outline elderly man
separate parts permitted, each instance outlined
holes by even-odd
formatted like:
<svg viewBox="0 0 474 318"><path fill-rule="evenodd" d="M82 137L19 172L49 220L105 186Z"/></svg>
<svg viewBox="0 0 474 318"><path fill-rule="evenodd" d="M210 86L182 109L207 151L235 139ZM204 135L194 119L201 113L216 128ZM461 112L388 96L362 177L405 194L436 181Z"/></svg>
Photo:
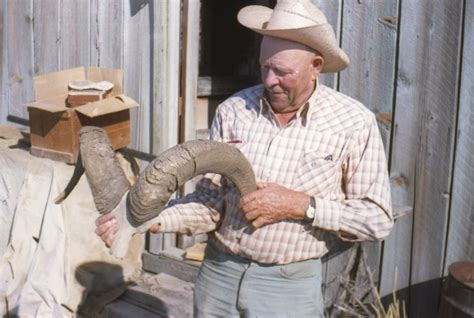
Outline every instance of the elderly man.
<svg viewBox="0 0 474 318"><path fill-rule="evenodd" d="M241 10L238 17L240 23L264 35L261 45L260 58L262 80L263 84L243 90L228 99L218 107L211 131L211 139L233 144L241 150L253 167L258 183L258 190L241 198L233 185L219 175L207 175L199 184L195 193L175 202L163 210L150 230L154 232L209 233L209 242L195 289L195 316L200 317L276 317L316 317L324 315L321 291L321 258L328 250L337 237L347 240L375 240L385 237L393 225L388 177L383 146L374 115L360 103L319 83L317 79L321 72L335 72L344 69L349 63L347 56L338 46L332 29L319 9L306 0L295 1L279 1L274 9L258 6L250 6ZM97 233L110 245L119 226L109 213L98 219Z"/></svg>

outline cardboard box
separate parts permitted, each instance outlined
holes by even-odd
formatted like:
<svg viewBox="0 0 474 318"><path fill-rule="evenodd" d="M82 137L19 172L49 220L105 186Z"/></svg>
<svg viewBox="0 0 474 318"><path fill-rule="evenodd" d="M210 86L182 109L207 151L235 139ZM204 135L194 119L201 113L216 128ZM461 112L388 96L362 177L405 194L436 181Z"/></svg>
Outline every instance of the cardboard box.
<svg viewBox="0 0 474 318"><path fill-rule="evenodd" d="M36 101L25 104L28 108L31 136L31 153L36 156L44 157L69 163L76 163L79 151L79 131L82 126L97 126L103 128L108 134L114 150L128 146L131 140L130 133L130 108L139 106L136 101L122 94L122 81L123 75L121 70L89 67L86 78L85 68L81 67L34 77L34 84ZM74 80L86 80L91 80L96 82L104 80L114 83L114 87L108 98L70 109L65 105L68 94L68 83Z"/></svg>
<svg viewBox="0 0 474 318"><path fill-rule="evenodd" d="M68 96L66 102L66 106L72 108L84 105L85 104L105 99L106 97L106 91L92 90L84 90L80 91L69 91Z"/></svg>

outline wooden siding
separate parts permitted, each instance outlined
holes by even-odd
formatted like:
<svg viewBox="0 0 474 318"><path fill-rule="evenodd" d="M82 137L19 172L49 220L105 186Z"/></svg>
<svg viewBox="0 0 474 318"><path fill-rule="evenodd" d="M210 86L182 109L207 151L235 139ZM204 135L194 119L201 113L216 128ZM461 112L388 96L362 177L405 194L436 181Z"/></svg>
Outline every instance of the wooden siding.
<svg viewBox="0 0 474 318"><path fill-rule="evenodd" d="M1 76L8 81L2 83L3 89L8 98L2 106L7 110L5 114L27 119L27 113L26 109L23 105L25 101L30 101L34 99L33 81L32 76L34 73L33 63L34 59L33 23L34 19L32 1L7 1L4 9L7 13L4 22L5 27L4 29L5 39L3 48L6 55L6 61L7 65L4 69L7 77Z"/></svg>
<svg viewBox="0 0 474 318"><path fill-rule="evenodd" d="M179 84L180 78L179 74L180 68L180 27L178 22L180 21L180 1L159 1L154 3L153 18L155 22L154 24L153 57L153 100L152 113L144 117L151 122L152 131L150 137L152 141L152 146L153 153L160 153L178 143L179 125ZM176 234L150 234L149 243L149 251L154 254L158 253L164 248L171 245L172 247L176 242Z"/></svg>
<svg viewBox="0 0 474 318"><path fill-rule="evenodd" d="M474 47L474 1L466 1L464 13L464 42L461 60L462 62L460 88L460 102L458 114L458 125L456 131L457 139L455 145L454 171L451 194L452 193L451 209L449 215L449 230L447 236L447 246L445 260L445 269L444 273L447 274L448 265L459 260L474 260L474 198L473 194L474 184L474 108L474 100L471 95L474 90L474 56L471 51Z"/></svg>
<svg viewBox="0 0 474 318"><path fill-rule="evenodd" d="M323 74L321 82L361 101L376 114L385 144L390 172L394 208L410 207L411 213L397 221L389 237L382 243L366 243L370 266L376 274L381 294L388 295L395 287L406 302L412 317L434 317L439 303L441 278L446 275L448 266L457 260L474 260L474 167L474 134L473 121L474 59L471 53L474 48L474 3L470 1L432 0L428 1L396 0L373 1L311 0L323 9L334 29L342 47L351 58L351 67L339 74ZM183 140L196 139L195 120L204 109L197 101L198 58L199 54L199 0L82 0L0 0L0 73L0 124L28 118L24 103L34 99L32 76L46 72L85 65L122 68L124 72L124 92L139 102L140 107L132 112L132 148L156 154ZM332 302L337 284L337 275L345 267L348 257L347 251L324 264L324 283L327 303ZM182 247L193 241L176 235L152 235L149 242L151 252L156 253L179 242ZM181 88L182 106L179 110ZM395 270L399 275L394 283Z"/></svg>

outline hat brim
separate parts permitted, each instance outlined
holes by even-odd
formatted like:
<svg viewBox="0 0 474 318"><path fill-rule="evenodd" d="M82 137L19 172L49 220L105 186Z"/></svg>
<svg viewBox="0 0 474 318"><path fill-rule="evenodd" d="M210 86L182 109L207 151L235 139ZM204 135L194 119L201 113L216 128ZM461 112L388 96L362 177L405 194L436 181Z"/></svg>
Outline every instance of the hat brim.
<svg viewBox="0 0 474 318"><path fill-rule="evenodd" d="M265 29L264 27L269 20L273 11L272 9L263 6L251 5L240 10L238 14L238 21L244 26L260 34L297 42L305 45L316 50L322 54L325 61L322 72L326 73L331 72L339 72L346 68L350 62L349 58L344 51L340 49L336 40L331 26L327 23L303 28L283 29Z"/></svg>

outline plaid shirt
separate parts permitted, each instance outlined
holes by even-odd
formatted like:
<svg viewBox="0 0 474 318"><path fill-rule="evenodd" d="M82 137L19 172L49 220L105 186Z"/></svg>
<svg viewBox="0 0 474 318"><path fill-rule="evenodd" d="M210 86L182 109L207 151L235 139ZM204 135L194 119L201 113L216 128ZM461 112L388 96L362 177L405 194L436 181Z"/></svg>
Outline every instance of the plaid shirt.
<svg viewBox="0 0 474 318"><path fill-rule="evenodd" d="M263 263L284 264L322 256L331 248L337 236L345 240L372 240L384 238L393 226L389 182L383 145L374 115L359 102L323 85L319 84L306 104L300 108L294 119L283 128L263 97L263 86L259 85L243 90L228 99L218 107L211 131L211 139L229 143L239 148L252 165L258 182L276 183L296 191L304 192L315 198L316 208L314 221L281 221L255 230L245 220L242 212L238 207L240 196L235 187L226 179L214 174L207 175L198 182L195 192L169 205L159 216L162 231L192 234L211 232L210 239L220 250Z"/></svg>

